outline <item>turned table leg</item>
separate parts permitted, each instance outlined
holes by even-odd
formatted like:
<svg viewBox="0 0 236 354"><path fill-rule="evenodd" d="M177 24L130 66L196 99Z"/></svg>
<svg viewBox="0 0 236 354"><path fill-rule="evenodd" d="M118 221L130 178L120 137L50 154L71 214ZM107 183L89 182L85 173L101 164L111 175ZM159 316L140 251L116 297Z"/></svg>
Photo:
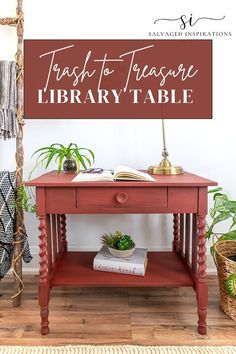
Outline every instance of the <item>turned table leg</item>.
<svg viewBox="0 0 236 354"><path fill-rule="evenodd" d="M206 226L205 215L197 215L197 258L198 268L197 275L196 294L198 306L198 319L199 317L198 326L198 332L203 335L205 335L207 330L206 325L207 308L208 302L208 287L206 279L206 248L205 243L206 245Z"/></svg>
<svg viewBox="0 0 236 354"><path fill-rule="evenodd" d="M173 214L173 233L174 237L173 241L172 246L174 252L177 252L179 248L179 215L177 214Z"/></svg>
<svg viewBox="0 0 236 354"><path fill-rule="evenodd" d="M67 249L66 231L66 216L65 214L61 214L60 217L60 229L61 239L62 251L66 251Z"/></svg>
<svg viewBox="0 0 236 354"><path fill-rule="evenodd" d="M45 335L49 333L49 324L48 317L49 313L48 306L50 295L50 289L48 281L48 266L47 243L47 237L46 220L46 216L39 216L39 224L38 228L40 233L39 236L39 263L40 267L39 272L40 276L39 283L39 300L41 320L41 334Z"/></svg>

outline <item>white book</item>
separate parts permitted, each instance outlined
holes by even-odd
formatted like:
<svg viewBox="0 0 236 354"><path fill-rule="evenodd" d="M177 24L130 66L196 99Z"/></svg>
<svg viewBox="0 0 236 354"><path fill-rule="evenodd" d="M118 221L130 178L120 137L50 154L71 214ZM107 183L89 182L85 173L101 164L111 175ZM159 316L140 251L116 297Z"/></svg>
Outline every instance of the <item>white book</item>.
<svg viewBox="0 0 236 354"><path fill-rule="evenodd" d="M127 274L134 275L144 276L147 264L147 249L140 248L136 248L133 254L126 258L119 258L112 256L109 251L107 246L103 245L101 249L97 254L94 259L93 264L93 268L94 270L110 272L121 273Z"/></svg>
<svg viewBox="0 0 236 354"><path fill-rule="evenodd" d="M150 174L125 166L117 166L114 170L114 171L109 170L105 170L101 173L83 173L83 171L82 171L71 181L73 182L98 181L106 181L127 180L148 181L154 182L156 181Z"/></svg>

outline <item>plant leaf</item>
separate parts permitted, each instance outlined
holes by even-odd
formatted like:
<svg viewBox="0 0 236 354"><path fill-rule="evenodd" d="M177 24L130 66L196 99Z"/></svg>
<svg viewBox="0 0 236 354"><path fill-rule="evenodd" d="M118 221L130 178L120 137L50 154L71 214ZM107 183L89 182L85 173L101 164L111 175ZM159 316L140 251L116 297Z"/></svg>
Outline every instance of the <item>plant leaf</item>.
<svg viewBox="0 0 236 354"><path fill-rule="evenodd" d="M215 208L211 208L209 211L209 213L212 219L213 219L216 213Z"/></svg>
<svg viewBox="0 0 236 354"><path fill-rule="evenodd" d="M232 216L230 212L223 212L218 215L216 217L213 221L212 223L212 227L213 227L218 223L223 221L231 217Z"/></svg>
<svg viewBox="0 0 236 354"><path fill-rule="evenodd" d="M219 187L212 189L208 191L209 195L211 193L215 193L219 191L222 191L224 189L222 187Z"/></svg>
<svg viewBox="0 0 236 354"><path fill-rule="evenodd" d="M212 223L209 227L207 231L206 236L207 238L211 238L210 237L213 232L213 229L216 224L225 220L232 217L231 213L227 212L222 212L224 213L221 213L214 218Z"/></svg>
<svg viewBox="0 0 236 354"><path fill-rule="evenodd" d="M236 230L233 230L229 232L224 234L223 235L219 237L218 241L229 240L236 240Z"/></svg>
<svg viewBox="0 0 236 354"><path fill-rule="evenodd" d="M226 279L225 284L227 293L233 298L236 299L236 274L234 273L232 274Z"/></svg>
<svg viewBox="0 0 236 354"><path fill-rule="evenodd" d="M84 148L80 148L77 150L83 150L88 151L91 155L93 159L93 164L95 161L95 156L92 150L90 149Z"/></svg>
<svg viewBox="0 0 236 354"><path fill-rule="evenodd" d="M226 205L220 205L216 207L210 209L210 215L212 218L213 219L214 219L217 213L229 212L229 210L224 206Z"/></svg>
<svg viewBox="0 0 236 354"><path fill-rule="evenodd" d="M73 156L77 157L75 158L79 160L84 168L88 168L87 167L84 161L84 166L82 163L80 159L82 158L82 159L87 161L87 162L90 167L92 164L91 160L85 155L84 154L80 154L79 150L81 149L75 148L71 149L73 150Z"/></svg>
<svg viewBox="0 0 236 354"><path fill-rule="evenodd" d="M50 147L57 147L57 150L60 150L65 151L66 149L66 147L62 144L58 143L54 143L50 145L52 146Z"/></svg>
<svg viewBox="0 0 236 354"><path fill-rule="evenodd" d="M52 148L48 148L50 149L44 151L40 153L36 160L36 164L38 162L41 157L41 156L46 155L50 155L50 153L54 152L55 156L57 152L56 149Z"/></svg>
<svg viewBox="0 0 236 354"><path fill-rule="evenodd" d="M235 213L236 211L236 201L229 201L229 200L225 202L225 207L230 211Z"/></svg>
<svg viewBox="0 0 236 354"><path fill-rule="evenodd" d="M47 150L51 148L49 147L43 147L39 149L34 152L31 157L32 157L36 154L41 151L49 151Z"/></svg>
<svg viewBox="0 0 236 354"><path fill-rule="evenodd" d="M74 149L74 155L73 155L76 159L77 162L80 162L84 169L85 169L87 168L85 163L78 150L76 149Z"/></svg>
<svg viewBox="0 0 236 354"><path fill-rule="evenodd" d="M55 153L53 150L53 153L52 151L48 157L47 162L45 168L47 168L52 160L53 158L54 156L55 158Z"/></svg>
<svg viewBox="0 0 236 354"><path fill-rule="evenodd" d="M216 193L213 198L213 199L215 202L214 207L217 207L223 205L227 200L228 202L228 196L224 194L218 193Z"/></svg>
<svg viewBox="0 0 236 354"><path fill-rule="evenodd" d="M58 161L58 174L61 172L63 159L64 159L64 155L60 155Z"/></svg>
<svg viewBox="0 0 236 354"><path fill-rule="evenodd" d="M83 167L84 167L85 170L87 167L82 157L80 156L82 155L78 155L78 159Z"/></svg>
<svg viewBox="0 0 236 354"><path fill-rule="evenodd" d="M69 159L71 159L73 155L73 148L72 150L73 143L70 143L66 149L66 157Z"/></svg>
<svg viewBox="0 0 236 354"><path fill-rule="evenodd" d="M36 164L30 172L29 175L28 179L31 180L32 176L33 173L40 164L44 164L43 163L46 159L48 157L46 157L44 158L38 162Z"/></svg>
<svg viewBox="0 0 236 354"><path fill-rule="evenodd" d="M82 159L83 157L88 163L90 167L92 164L90 159L86 156L82 154L81 155Z"/></svg>
<svg viewBox="0 0 236 354"><path fill-rule="evenodd" d="M211 256L214 257L215 253L215 249L214 246L211 246L210 249Z"/></svg>
<svg viewBox="0 0 236 354"><path fill-rule="evenodd" d="M208 241L213 233L212 230L212 228L209 228L206 232L206 238Z"/></svg>
<svg viewBox="0 0 236 354"><path fill-rule="evenodd" d="M236 224L236 215L234 215L233 218L233 222L231 226L230 227L230 231Z"/></svg>

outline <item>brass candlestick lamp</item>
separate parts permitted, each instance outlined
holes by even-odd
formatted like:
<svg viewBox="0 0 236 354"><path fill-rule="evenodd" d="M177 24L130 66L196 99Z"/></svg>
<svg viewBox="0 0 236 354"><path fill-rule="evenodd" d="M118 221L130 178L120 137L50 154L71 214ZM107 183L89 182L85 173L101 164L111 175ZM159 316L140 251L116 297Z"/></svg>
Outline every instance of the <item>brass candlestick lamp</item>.
<svg viewBox="0 0 236 354"><path fill-rule="evenodd" d="M166 175L176 175L183 174L184 172L183 168L180 166L173 166L168 159L169 154L167 150L166 145L165 130L164 119L162 119L162 125L163 145L163 150L162 154L163 158L159 165L151 166L148 168L148 172L149 174Z"/></svg>

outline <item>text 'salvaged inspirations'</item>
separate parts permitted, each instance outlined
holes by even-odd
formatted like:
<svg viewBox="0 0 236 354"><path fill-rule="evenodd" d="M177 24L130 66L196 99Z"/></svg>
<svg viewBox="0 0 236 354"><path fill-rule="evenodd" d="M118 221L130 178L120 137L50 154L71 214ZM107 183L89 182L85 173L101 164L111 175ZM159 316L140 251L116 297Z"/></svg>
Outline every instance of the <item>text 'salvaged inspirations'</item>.
<svg viewBox="0 0 236 354"><path fill-rule="evenodd" d="M25 118L151 118L212 118L212 41L208 40L25 40Z"/></svg>

